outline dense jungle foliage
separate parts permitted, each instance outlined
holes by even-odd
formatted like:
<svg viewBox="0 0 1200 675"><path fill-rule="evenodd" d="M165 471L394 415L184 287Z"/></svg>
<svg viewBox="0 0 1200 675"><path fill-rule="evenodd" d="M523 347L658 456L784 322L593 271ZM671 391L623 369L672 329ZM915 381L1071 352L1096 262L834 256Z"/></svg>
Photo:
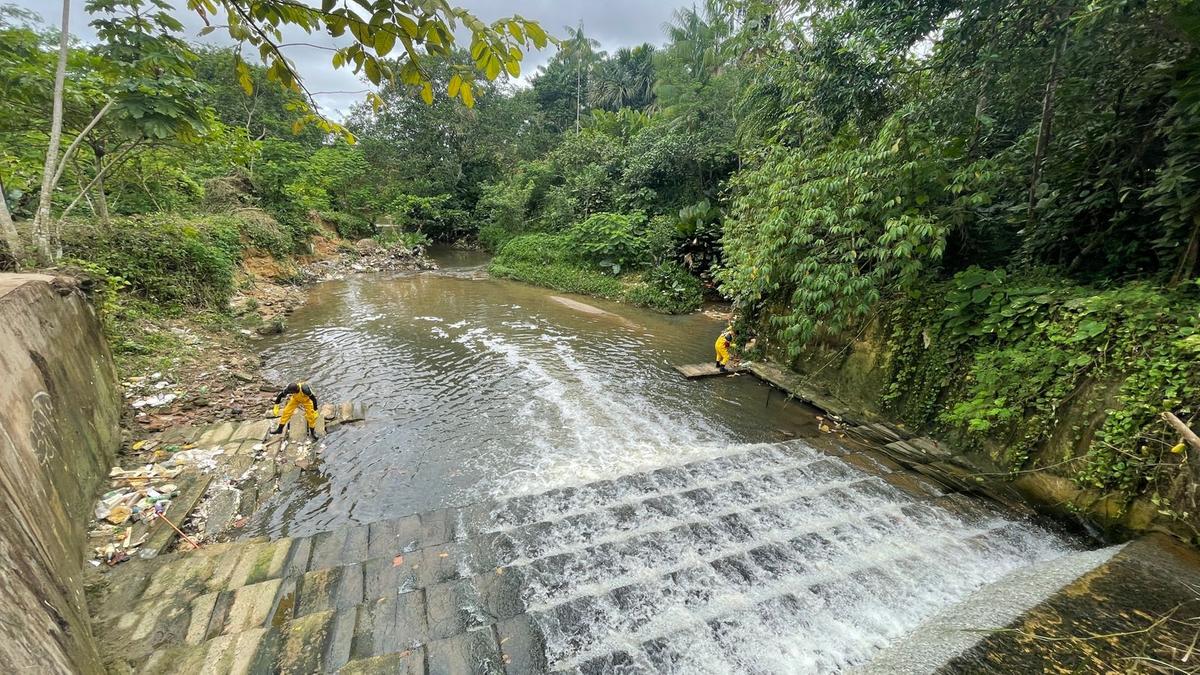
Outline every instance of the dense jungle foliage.
<svg viewBox="0 0 1200 675"><path fill-rule="evenodd" d="M444 242L483 246L495 252L494 274L677 312L695 310L705 296L728 298L761 347L784 358L882 326L891 384L880 400L908 421L954 434L968 444L1001 448L1008 467L1025 470L1060 427L1067 409L1084 407L1096 421L1071 426L1079 453L1053 460L1080 484L1130 495L1166 489L1177 467L1176 440L1157 416L1167 410L1195 422L1200 390L1200 287L1200 4L1190 0L712 0L677 11L660 44L632 45L606 54L582 26L562 29L548 64L516 81L523 52L550 40L532 21L461 22L474 33L468 49L449 42L443 6L416 23L394 2L381 20L343 19L293 8L244 14L273 25L307 25L354 37L332 63L355 68L371 86L368 99L336 124L323 117L269 38L236 25L230 36L261 49L263 66L243 62L234 51L187 44L167 5L143 0L89 2L101 43L70 43L62 115L66 153L56 190L44 192L51 100L58 33L11 7L0 12L0 181L20 237L6 235L8 267L39 256L39 209L48 209L53 252L108 271L142 299L177 306L222 305L239 255L251 248L286 257L327 227L350 239L373 236L382 222ZM225 0L222 5L270 7L272 0ZM162 282L197 275L201 287ZM406 49L388 57L398 34Z"/></svg>

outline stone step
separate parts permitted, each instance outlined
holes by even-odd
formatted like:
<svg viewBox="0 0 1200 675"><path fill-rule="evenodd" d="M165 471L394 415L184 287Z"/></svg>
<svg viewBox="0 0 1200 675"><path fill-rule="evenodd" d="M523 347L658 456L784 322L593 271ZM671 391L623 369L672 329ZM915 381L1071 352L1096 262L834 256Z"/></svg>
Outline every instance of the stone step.
<svg viewBox="0 0 1200 675"><path fill-rule="evenodd" d="M379 668L400 668L399 672L449 673L504 672L499 631L518 638L512 647L535 644L528 625L510 620L522 615L524 607L519 598L519 578L500 570L488 574L401 593L389 592L373 600L354 596L363 588L361 580L348 585L339 579L330 587L308 574L297 583L274 580L244 587L229 595L202 596L196 600L185 643L138 656L138 673L183 672L194 665L204 672L263 672L306 673L329 672L345 667L351 672L398 672Z"/></svg>
<svg viewBox="0 0 1200 675"><path fill-rule="evenodd" d="M338 579L364 574L366 584L388 582L396 588L420 588L500 566L533 561L570 553L562 544L579 546L601 534L615 541L639 537L630 547L668 531L686 534L681 528L692 528L743 512L764 520L781 508L796 507L795 501L779 504L774 496L806 487L831 502L831 490L852 485L859 494L900 495L902 490L801 446L783 444L619 478L620 489L611 481L521 498L494 507L486 504L463 509L446 509L300 538L256 543L215 556L210 547L186 556L166 557L151 575L137 575L123 584L120 606L133 609L115 618L101 614L97 619L140 638L164 632L155 626L175 626L191 611L192 601L202 596L236 591L241 586L355 565L352 571L336 572ZM559 541L558 549L545 549L545 541ZM407 557L403 564L395 564L398 555Z"/></svg>
<svg viewBox="0 0 1200 675"><path fill-rule="evenodd" d="M669 564L656 569L593 584L543 600L529 612L543 625L560 628L561 633L547 635L550 661L570 665L612 650L612 645L638 637L650 642L679 627L681 621L695 624L720 620L742 601L730 602L732 598L750 599L756 602L795 595L818 603L809 611L789 614L817 619L818 609L828 605L827 594L837 594L842 604L853 598L888 597L890 589L898 595L927 576L938 573L933 562L960 556L970 559L972 550L987 545L987 537L1002 536L1001 527L978 530L969 542L932 539L914 542L912 536L883 536L876 530L850 531L847 527L800 535L784 541L768 542L697 563Z"/></svg>
<svg viewBox="0 0 1200 675"><path fill-rule="evenodd" d="M759 477L827 458L827 456L798 441L767 446L757 446L740 452L572 487L562 488L505 500L491 515L496 529L516 527L550 519L556 519L601 508L687 490L730 483L742 477Z"/></svg>
<svg viewBox="0 0 1200 675"><path fill-rule="evenodd" d="M806 633L825 634L837 631L840 618L823 611L833 602L856 616L867 616L877 606L905 596L905 590L938 574L929 561L942 560L967 546L960 542L932 541L914 544L897 541L874 545L869 563L861 564L862 558L854 555L832 555L824 565L807 565L790 573L779 573L788 566L786 547L761 547L749 555L734 556L674 573L655 582L644 582L615 589L605 595L580 598L544 611L531 612L536 623L543 628L549 662L556 664L555 671L592 673L613 672L623 664L634 665L634 672L693 672L702 662L689 662L687 654L670 653L663 645L688 632L719 637L735 624L754 626L773 633L785 628L776 624L782 617L799 618ZM719 590L733 585L746 592L749 604L733 603ZM906 600L919 606L923 599L912 597ZM992 533L979 532L980 540ZM731 643L722 648L737 649Z"/></svg>
<svg viewBox="0 0 1200 675"><path fill-rule="evenodd" d="M777 446L620 478L623 486L644 486L646 492L625 494L620 504L598 498L606 492L615 497L611 482L533 495L496 506L489 504L439 510L306 537L245 545L208 545L200 551L162 556L150 566L122 566L108 575L120 601L104 605L129 608L145 597L158 606L171 594L181 595L185 603L200 595L303 572L355 564L382 557L390 561L398 554L415 554L432 560L424 569L435 569L475 558L470 569L475 572L516 560L503 544L512 541L535 541L555 526L542 518L573 512L574 516L561 527L575 527L588 519L595 527L611 527L632 511L664 514L677 499L696 501L707 495L705 489L716 489L725 500L741 494L748 506L755 505L748 496L753 490L765 494L790 487L789 480L828 480L851 474L808 452L790 457ZM488 546L462 546L421 553L421 549L457 541L483 540ZM497 537L479 537L478 533L500 531L509 535L497 544ZM416 583L422 586L445 578L422 574ZM811 465L804 474L792 470ZM113 618L101 611L98 620ZM422 561L414 558L409 563L419 565Z"/></svg>
<svg viewBox="0 0 1200 675"><path fill-rule="evenodd" d="M797 602L797 593L843 592L837 580L855 575L861 593L877 592L906 578L909 584L928 568L919 555L925 549L973 545L969 542L930 541L923 547L910 546L904 536L881 545L878 528L797 537L781 544L766 544L702 564L590 595L569 597L529 614L521 596L526 569L504 568L466 578L372 599L371 589L396 589L389 580L372 585L358 566L318 570L295 580L272 580L243 587L231 594L202 596L193 605L192 627L186 630L188 645L152 653L141 672L179 672L172 664L205 663L210 672L329 672L347 663L352 672L379 672L365 669L403 662L405 668L418 668L408 658L423 647L426 672L544 672L548 650L541 626L559 627L558 647L548 652L556 662L591 673L595 665L611 662L605 644L634 635L648 645L660 638L661 626L679 627L661 618L682 609L702 624L732 620L711 590L727 585L756 586L762 603ZM858 569L847 563L857 554L844 548L855 541L858 548L870 545L875 553L871 566ZM792 576L778 575L779 568L804 560ZM979 546L999 536L996 530L978 533Z"/></svg>
<svg viewBox="0 0 1200 675"><path fill-rule="evenodd" d="M421 667L432 672L436 654L460 655L449 639L476 649L482 634L491 631L502 667L510 660L534 667L548 653L556 664L577 667L619 651L610 647L618 634L602 620L589 629L576 619L605 610L617 627L637 618L644 652L677 626L662 618L676 611L715 622L728 613L710 593L716 587L766 600L823 582L830 567L865 558L899 565L926 548L957 551L966 560L1003 537L997 510L946 491L945 486L902 471L883 454L835 457L798 442L745 448L739 452L584 485L460 508L450 508L297 538L216 547L158 560L150 570L114 570L97 618L96 635L102 641L120 641L127 657L155 673L166 655L228 665L220 673L265 662L291 673L314 665L325 672L352 663L363 672L410 662L403 652L423 645ZM554 634L548 644L535 625L571 625L572 635ZM642 598L640 616L630 615L630 598ZM954 531L954 541L926 535L930 531ZM515 641L513 654L503 649L506 630Z"/></svg>

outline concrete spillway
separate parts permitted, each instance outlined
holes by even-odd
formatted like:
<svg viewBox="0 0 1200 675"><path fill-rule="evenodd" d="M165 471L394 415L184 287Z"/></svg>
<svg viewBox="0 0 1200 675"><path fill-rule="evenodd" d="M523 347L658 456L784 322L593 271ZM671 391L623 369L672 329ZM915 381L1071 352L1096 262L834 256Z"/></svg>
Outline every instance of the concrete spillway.
<svg viewBox="0 0 1200 675"><path fill-rule="evenodd" d="M315 672L383 668L382 672L690 672L736 673L836 672L864 666L974 593L1026 571L1043 582L1025 584L1027 601L987 617L1003 623L1111 555L1077 550L1055 535L984 504L879 465L872 473L797 441L781 444L736 447L716 457L511 499L427 513L293 539L223 545L112 573L101 597L98 632L103 644L121 643L129 664L142 672L185 672L203 665L214 672ZM934 669L971 646L965 643L930 653L928 661L895 660L922 671Z"/></svg>

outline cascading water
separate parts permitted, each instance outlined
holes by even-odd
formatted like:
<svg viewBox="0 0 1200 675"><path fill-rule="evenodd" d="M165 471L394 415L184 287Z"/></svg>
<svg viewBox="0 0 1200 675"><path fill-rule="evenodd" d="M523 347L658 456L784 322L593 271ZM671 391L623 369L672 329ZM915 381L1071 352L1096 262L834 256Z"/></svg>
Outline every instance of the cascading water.
<svg viewBox="0 0 1200 675"><path fill-rule="evenodd" d="M526 600L546 638L548 659L555 669L585 672L773 673L835 672L865 661L874 651L918 625L931 614L1017 568L1067 553L1063 542L1034 526L1018 523L960 497L918 500L867 473L797 442L781 446L729 448L729 455L510 501L494 514L497 532L511 535L511 564L525 571Z"/></svg>
<svg viewBox="0 0 1200 675"><path fill-rule="evenodd" d="M525 601L544 636L551 668L580 672L801 673L838 671L864 662L877 650L981 586L1013 570L1067 553L1068 544L1048 532L954 496L920 499L802 442L764 445L814 428L811 415L796 404L769 403L769 391L746 377L687 383L669 369L672 364L706 360L719 322L703 317L666 317L607 305L617 314L583 313L554 301L546 290L459 274L352 280L322 285L266 356L280 378L306 377L328 398L364 400L372 408L369 423L331 435L318 481L283 495L258 532L302 534L458 503L495 499L500 505L489 528L508 545L504 561L523 575Z"/></svg>

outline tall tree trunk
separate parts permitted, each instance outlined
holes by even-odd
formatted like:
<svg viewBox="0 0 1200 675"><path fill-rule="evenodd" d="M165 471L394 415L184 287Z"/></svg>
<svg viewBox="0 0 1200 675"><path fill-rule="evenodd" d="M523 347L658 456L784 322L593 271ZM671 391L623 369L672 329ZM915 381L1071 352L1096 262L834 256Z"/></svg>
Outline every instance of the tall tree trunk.
<svg viewBox="0 0 1200 675"><path fill-rule="evenodd" d="M576 117L576 133L580 132L581 128L580 116L582 107L581 96L581 78L582 62L577 58L577 94Z"/></svg>
<svg viewBox="0 0 1200 675"><path fill-rule="evenodd" d="M9 254L20 264L23 253L19 235L17 231L10 211L2 182L0 182L0 234L7 248Z"/></svg>
<svg viewBox="0 0 1200 675"><path fill-rule="evenodd" d="M1065 27L1061 27L1062 35L1052 55L1049 74L1045 87L1040 125L1034 157L1028 199L1027 224L1032 225L1034 220L1037 197L1037 188L1041 179L1042 169L1047 149L1051 141L1054 101L1060 77L1060 62L1067 45L1069 30ZM1060 15L1058 23L1062 23L1066 17Z"/></svg>
<svg viewBox="0 0 1200 675"><path fill-rule="evenodd" d="M95 202L95 214L103 227L107 228L110 224L110 217L108 205L105 193L104 175L105 171L103 160L105 154L104 143L95 141L92 145L94 160L94 166L96 181L94 188Z"/></svg>
<svg viewBox="0 0 1200 675"><path fill-rule="evenodd" d="M69 26L70 0L63 0L61 33L53 94L52 116L49 140L43 171L43 176L38 208L33 223L33 242L39 264L48 264L52 261L53 253L51 238L51 211L54 183L62 134L63 103L65 74L69 45Z"/></svg>
<svg viewBox="0 0 1200 675"><path fill-rule="evenodd" d="M1193 226L1188 243L1180 260L1169 282L1169 287L1175 287L1191 278L1196 272L1197 264L1200 260L1200 214L1193 216Z"/></svg>

